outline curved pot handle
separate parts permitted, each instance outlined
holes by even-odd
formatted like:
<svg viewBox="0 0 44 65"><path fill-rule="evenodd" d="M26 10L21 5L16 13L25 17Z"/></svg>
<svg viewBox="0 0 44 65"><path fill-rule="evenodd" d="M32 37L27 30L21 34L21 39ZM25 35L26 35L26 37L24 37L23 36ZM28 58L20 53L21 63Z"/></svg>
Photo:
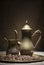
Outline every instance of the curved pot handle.
<svg viewBox="0 0 44 65"><path fill-rule="evenodd" d="M37 30L33 33L32 38L36 33L40 33L40 35L34 47L35 49L41 39L41 33L43 33L39 30Z"/></svg>
<svg viewBox="0 0 44 65"><path fill-rule="evenodd" d="M18 33L16 29L14 30L15 34L15 40L17 40L17 37Z"/></svg>

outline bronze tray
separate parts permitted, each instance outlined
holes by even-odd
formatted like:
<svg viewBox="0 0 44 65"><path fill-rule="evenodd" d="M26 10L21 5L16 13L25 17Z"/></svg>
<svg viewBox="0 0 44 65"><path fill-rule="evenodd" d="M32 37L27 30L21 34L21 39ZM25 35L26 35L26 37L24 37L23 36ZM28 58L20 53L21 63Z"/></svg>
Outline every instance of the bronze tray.
<svg viewBox="0 0 44 65"><path fill-rule="evenodd" d="M0 60L0 62L5 63L31 63L36 62L40 62L44 61L44 56L42 56L34 54L33 56L36 56L37 58L37 56L41 58L42 59L30 60L25 60L27 61L21 60L13 60L15 61L11 60Z"/></svg>

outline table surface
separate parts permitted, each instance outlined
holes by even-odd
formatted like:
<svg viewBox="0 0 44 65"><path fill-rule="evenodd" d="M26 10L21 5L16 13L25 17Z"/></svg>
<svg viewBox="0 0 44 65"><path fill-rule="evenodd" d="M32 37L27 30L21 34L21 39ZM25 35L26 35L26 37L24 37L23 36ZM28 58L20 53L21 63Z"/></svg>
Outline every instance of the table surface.
<svg viewBox="0 0 44 65"><path fill-rule="evenodd" d="M36 62L30 63L1 63L0 61L0 65L44 65L44 61L40 62ZM44 56L44 52L40 52L38 51L33 53L36 54Z"/></svg>

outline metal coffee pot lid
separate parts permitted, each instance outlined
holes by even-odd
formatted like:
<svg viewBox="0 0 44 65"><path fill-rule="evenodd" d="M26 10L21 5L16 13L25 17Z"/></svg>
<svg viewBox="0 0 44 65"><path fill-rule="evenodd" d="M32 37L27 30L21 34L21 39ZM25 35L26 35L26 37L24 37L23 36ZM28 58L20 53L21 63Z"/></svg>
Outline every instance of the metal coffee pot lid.
<svg viewBox="0 0 44 65"><path fill-rule="evenodd" d="M26 19L26 23L23 27L22 30L32 30L32 28L28 25L28 21Z"/></svg>

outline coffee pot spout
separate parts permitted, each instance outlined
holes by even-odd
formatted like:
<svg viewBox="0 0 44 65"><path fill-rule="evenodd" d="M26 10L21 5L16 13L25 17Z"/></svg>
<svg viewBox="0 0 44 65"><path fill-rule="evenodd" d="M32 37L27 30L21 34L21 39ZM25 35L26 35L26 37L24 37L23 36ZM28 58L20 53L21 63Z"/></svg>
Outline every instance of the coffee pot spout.
<svg viewBox="0 0 44 65"><path fill-rule="evenodd" d="M34 47L35 48L36 48L38 44L41 39L41 32L42 34L41 30L37 30L32 34L32 38L35 34L38 34L39 32L40 35Z"/></svg>

